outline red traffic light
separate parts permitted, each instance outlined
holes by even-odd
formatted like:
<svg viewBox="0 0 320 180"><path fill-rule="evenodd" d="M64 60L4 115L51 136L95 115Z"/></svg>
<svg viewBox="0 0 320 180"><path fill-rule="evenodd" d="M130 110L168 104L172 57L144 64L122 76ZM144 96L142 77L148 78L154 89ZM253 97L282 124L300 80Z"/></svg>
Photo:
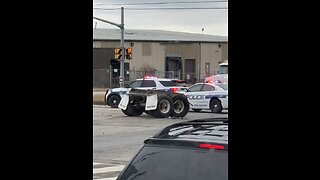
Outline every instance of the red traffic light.
<svg viewBox="0 0 320 180"><path fill-rule="evenodd" d="M132 48L130 47L128 48L126 48L126 59L132 59Z"/></svg>

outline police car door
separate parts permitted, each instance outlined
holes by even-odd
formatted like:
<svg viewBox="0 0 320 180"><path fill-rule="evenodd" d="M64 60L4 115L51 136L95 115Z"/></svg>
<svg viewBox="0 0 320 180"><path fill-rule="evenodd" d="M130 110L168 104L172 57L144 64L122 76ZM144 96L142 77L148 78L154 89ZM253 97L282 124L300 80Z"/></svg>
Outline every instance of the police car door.
<svg viewBox="0 0 320 180"><path fill-rule="evenodd" d="M185 94L187 96L190 103L190 107L193 109L207 109L208 107L208 106L205 100L205 96L203 92L201 90L203 86L203 83L199 84L196 84L189 88Z"/></svg>

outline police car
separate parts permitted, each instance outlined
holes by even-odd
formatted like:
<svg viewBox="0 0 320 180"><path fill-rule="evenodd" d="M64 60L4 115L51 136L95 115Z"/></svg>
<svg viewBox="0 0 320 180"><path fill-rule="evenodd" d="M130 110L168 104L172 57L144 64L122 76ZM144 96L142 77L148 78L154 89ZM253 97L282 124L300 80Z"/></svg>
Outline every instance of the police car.
<svg viewBox="0 0 320 180"><path fill-rule="evenodd" d="M200 112L203 109L208 109L212 111L214 113L221 113L223 109L228 109L228 84L226 84L218 82L207 82L203 83L197 83L191 86L187 91L183 92L187 97L190 104L190 108L196 112Z"/></svg>
<svg viewBox="0 0 320 180"><path fill-rule="evenodd" d="M145 76L144 78L138 79L137 79L124 88L116 88L107 90L105 94L105 100L106 104L114 108L118 107L119 103L124 95L132 89L130 88L141 89L146 89L161 90L174 92L174 93L186 90L188 87L184 86L180 86L176 83L180 83L180 81L164 78L159 78L151 76ZM181 83L185 83L182 80Z"/></svg>

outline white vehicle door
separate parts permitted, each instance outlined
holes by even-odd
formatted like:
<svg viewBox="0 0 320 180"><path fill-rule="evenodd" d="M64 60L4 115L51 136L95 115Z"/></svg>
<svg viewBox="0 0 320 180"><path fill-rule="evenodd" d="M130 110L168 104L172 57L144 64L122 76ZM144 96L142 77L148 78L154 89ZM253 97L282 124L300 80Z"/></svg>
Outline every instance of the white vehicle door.
<svg viewBox="0 0 320 180"><path fill-rule="evenodd" d="M201 91L202 87L203 87L203 83L199 84L196 84L192 86L184 93L187 97L189 102L190 102L190 108L195 109L207 109L209 108L208 104L205 99L205 95L203 91Z"/></svg>
<svg viewBox="0 0 320 180"><path fill-rule="evenodd" d="M224 109L228 109L228 85L226 84L218 84L220 85L216 85L216 90L214 91L217 91L220 96L219 100L220 98L222 105L222 106Z"/></svg>

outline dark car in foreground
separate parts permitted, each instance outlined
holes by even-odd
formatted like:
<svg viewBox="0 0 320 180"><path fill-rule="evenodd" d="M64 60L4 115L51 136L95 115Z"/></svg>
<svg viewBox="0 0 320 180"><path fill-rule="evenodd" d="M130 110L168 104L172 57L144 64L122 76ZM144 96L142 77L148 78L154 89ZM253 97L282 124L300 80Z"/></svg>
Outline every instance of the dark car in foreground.
<svg viewBox="0 0 320 180"><path fill-rule="evenodd" d="M136 155L131 159L116 180L202 180L228 180L228 118L215 118L213 119L206 119L187 121L174 124L165 128L152 137L144 141L144 145Z"/></svg>

